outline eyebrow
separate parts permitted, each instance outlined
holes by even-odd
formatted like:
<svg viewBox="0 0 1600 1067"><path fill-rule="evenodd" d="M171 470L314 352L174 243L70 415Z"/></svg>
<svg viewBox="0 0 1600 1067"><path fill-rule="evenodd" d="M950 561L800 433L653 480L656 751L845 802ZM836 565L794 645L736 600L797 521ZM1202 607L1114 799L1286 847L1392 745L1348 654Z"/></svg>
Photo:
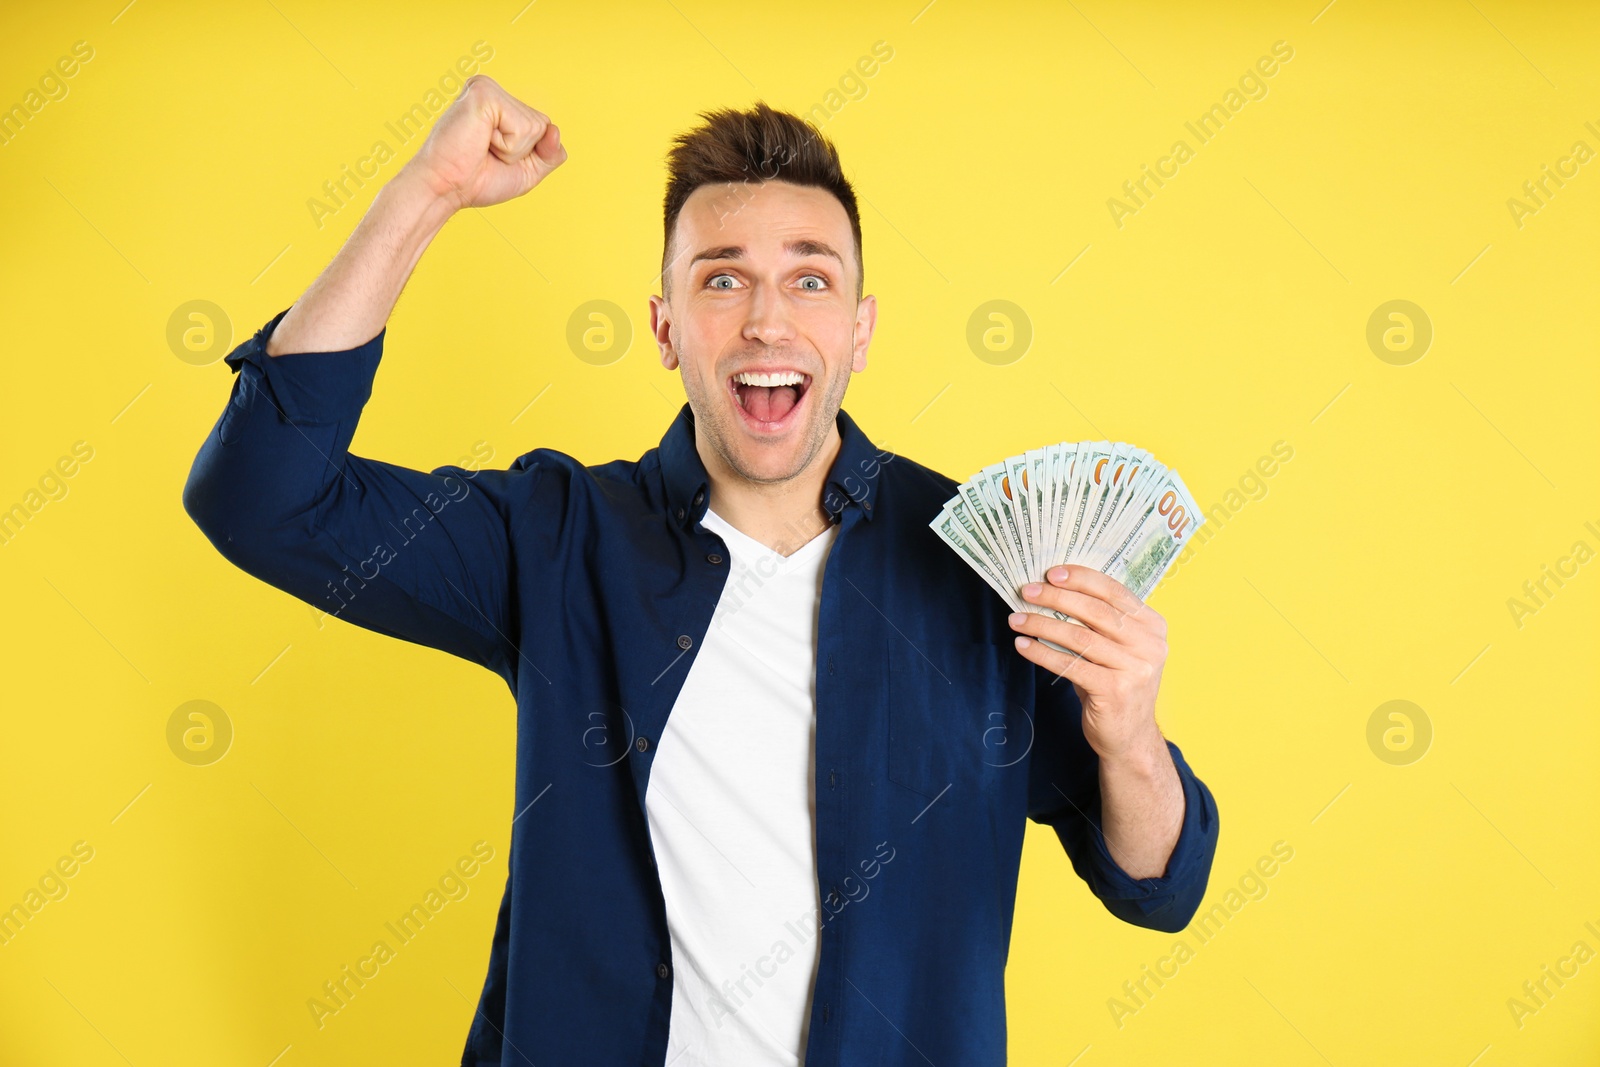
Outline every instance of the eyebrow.
<svg viewBox="0 0 1600 1067"><path fill-rule="evenodd" d="M836 260L842 269L844 264L841 255L829 245L823 242L807 239L801 239L788 242L784 245L785 251L792 255L800 257L818 255L830 257ZM746 258L746 249L740 245L730 245L701 250L690 261L689 267L703 260L737 260Z"/></svg>

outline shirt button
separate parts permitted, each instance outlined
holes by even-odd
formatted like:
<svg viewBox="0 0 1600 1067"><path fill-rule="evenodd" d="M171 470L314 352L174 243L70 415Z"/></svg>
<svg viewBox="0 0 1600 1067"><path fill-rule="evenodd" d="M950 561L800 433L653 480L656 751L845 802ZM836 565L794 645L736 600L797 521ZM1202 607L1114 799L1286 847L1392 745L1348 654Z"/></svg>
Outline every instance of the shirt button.
<svg viewBox="0 0 1600 1067"><path fill-rule="evenodd" d="M872 509L872 504L869 502L864 502L863 507L866 511L870 512Z"/></svg>
<svg viewBox="0 0 1600 1067"><path fill-rule="evenodd" d="M665 963L659 963L656 969L657 977L663 979L667 978L670 972L668 965Z"/></svg>
<svg viewBox="0 0 1600 1067"><path fill-rule="evenodd" d="M706 557L708 562L713 565L722 563L723 558L720 554L712 553Z"/></svg>
<svg viewBox="0 0 1600 1067"><path fill-rule="evenodd" d="M698 506L704 498L704 492L698 490L693 500L693 505Z"/></svg>
<svg viewBox="0 0 1600 1067"><path fill-rule="evenodd" d="M680 520L685 517L685 509L681 508L677 508L675 513L676 517Z"/></svg>
<svg viewBox="0 0 1600 1067"><path fill-rule="evenodd" d="M643 752L647 750L649 746L649 742L647 738L643 736L639 736L636 741L636 747L638 751Z"/></svg>
<svg viewBox="0 0 1600 1067"><path fill-rule="evenodd" d="M681 635L677 638L677 644L680 649L687 650L692 646L692 638L687 634Z"/></svg>

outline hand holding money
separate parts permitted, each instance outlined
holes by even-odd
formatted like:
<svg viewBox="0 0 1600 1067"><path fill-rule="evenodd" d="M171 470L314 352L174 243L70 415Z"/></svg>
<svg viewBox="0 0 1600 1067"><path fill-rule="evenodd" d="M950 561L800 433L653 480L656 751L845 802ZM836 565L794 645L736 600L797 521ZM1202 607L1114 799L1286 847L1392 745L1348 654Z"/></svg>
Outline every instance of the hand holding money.
<svg viewBox="0 0 1600 1067"><path fill-rule="evenodd" d="M1032 583L1022 588L1027 600L1072 620L1025 612L1012 613L1008 621L1018 633L1014 643L1022 656L1071 682L1080 700L1084 736L1102 759L1114 760L1130 754L1164 749L1154 719L1154 705L1167 652L1165 619L1113 578L1084 566L1058 566L1047 571L1048 583Z"/></svg>
<svg viewBox="0 0 1600 1067"><path fill-rule="evenodd" d="M1014 610L1011 621L1020 655L1072 682L1082 705L1085 736L1103 758L1149 748L1155 736L1154 702L1166 653L1166 620L1142 602L1204 519L1179 475L1134 445L1101 441L1052 445L1009 458L982 470L960 486L930 525Z"/></svg>
<svg viewBox="0 0 1600 1067"><path fill-rule="evenodd" d="M1052 444L986 467L960 485L929 526L1015 610L1053 614L1053 609L1030 604L1019 597L1020 586L1043 581L1048 567L1075 563L1106 574L1127 586L1136 598L1146 598L1204 518L1181 478L1142 449L1125 443L1098 442Z"/></svg>

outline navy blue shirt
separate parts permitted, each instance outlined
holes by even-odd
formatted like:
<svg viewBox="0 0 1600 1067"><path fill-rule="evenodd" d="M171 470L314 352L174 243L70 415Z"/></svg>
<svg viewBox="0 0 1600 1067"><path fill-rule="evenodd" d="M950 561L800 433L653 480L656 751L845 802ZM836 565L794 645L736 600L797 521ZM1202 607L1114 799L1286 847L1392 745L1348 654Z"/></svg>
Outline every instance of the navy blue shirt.
<svg viewBox="0 0 1600 1067"><path fill-rule="evenodd" d="M644 801L658 738L708 627L731 566L723 539L701 526L710 493L688 404L641 458L588 466L557 450L534 449L503 470L442 466L428 473L357 456L347 451L381 357L386 330L352 350L267 357L265 343L287 308L225 358L236 374L230 399L196 458L183 493L184 508L221 554L248 573L350 623L466 658L502 676L518 704L516 779L508 880L462 1064L663 1065L667 1053L673 957ZM874 445L844 410L836 418L842 442L820 504L840 529L824 566L816 665L816 852L821 931L805 1064L1004 1064L1006 1051L1004 977L1026 819L1052 827L1077 873L1118 920L1175 933L1192 919L1206 886L1219 832L1214 798L1169 740L1187 806L1181 832L1163 878L1130 878L1109 855L1101 832L1098 758L1083 736L1074 688L1015 652L1003 602L927 528L956 485L950 478Z"/></svg>

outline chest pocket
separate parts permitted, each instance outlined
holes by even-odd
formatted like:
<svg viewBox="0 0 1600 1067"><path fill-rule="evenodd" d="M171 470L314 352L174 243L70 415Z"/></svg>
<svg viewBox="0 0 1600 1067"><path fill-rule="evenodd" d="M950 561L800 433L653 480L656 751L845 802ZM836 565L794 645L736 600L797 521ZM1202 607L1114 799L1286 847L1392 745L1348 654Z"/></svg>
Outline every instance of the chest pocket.
<svg viewBox="0 0 1600 1067"><path fill-rule="evenodd" d="M902 638L890 644L886 652L888 677L888 779L933 799L948 789L971 796L1006 773L1026 773L1025 759L1033 741L1032 719L1023 688L1025 661L1009 646L962 642L916 647Z"/></svg>

